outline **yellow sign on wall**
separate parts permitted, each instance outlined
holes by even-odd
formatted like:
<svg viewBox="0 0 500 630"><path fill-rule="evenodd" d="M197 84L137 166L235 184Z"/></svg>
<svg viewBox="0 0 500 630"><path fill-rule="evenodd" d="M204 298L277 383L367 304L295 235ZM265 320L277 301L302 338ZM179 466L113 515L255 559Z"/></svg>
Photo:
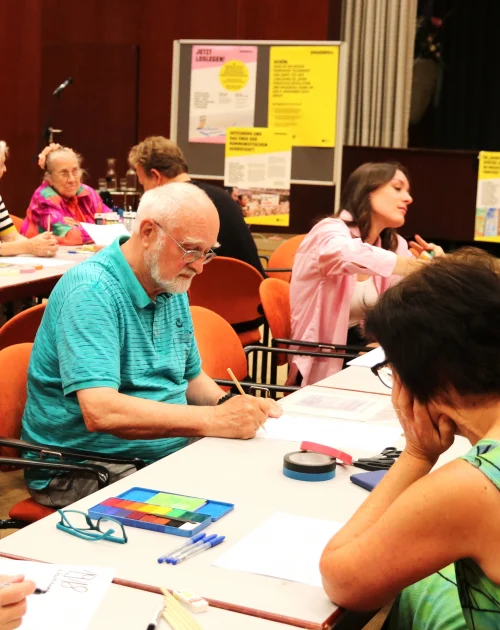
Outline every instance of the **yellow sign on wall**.
<svg viewBox="0 0 500 630"><path fill-rule="evenodd" d="M269 107L268 116L268 127L276 129L287 129L291 133L293 146L322 147L335 147L339 56L339 48L335 46L275 46L270 51Z"/></svg>
<svg viewBox="0 0 500 630"><path fill-rule="evenodd" d="M476 206L475 227L475 233L474 240L481 241L500 242L500 152L490 152L482 151L479 155L479 167Z"/></svg>

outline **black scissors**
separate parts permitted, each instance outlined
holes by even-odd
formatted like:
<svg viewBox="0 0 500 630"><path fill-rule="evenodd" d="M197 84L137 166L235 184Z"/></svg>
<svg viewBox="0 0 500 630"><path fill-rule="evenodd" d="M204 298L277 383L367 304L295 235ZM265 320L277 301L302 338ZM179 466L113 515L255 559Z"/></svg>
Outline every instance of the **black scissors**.
<svg viewBox="0 0 500 630"><path fill-rule="evenodd" d="M402 451L398 450L394 447L387 447L380 453L382 454L369 458L361 458L353 462L353 466L369 471L382 470L388 470L395 462L401 453Z"/></svg>

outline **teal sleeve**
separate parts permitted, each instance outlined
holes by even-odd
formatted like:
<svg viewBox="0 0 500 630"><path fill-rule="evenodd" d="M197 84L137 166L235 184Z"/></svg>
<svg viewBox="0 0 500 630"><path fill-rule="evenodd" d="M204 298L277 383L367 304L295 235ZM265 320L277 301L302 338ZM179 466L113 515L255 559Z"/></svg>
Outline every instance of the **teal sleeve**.
<svg viewBox="0 0 500 630"><path fill-rule="evenodd" d="M195 337L193 335L189 352L188 358L186 363L185 376L186 380L190 381L197 377L201 372L201 360Z"/></svg>
<svg viewBox="0 0 500 630"><path fill-rule="evenodd" d="M112 298L97 284L89 284L78 287L67 296L58 318L56 343L63 391L65 396L87 388L108 387L120 389L120 337L118 312Z"/></svg>

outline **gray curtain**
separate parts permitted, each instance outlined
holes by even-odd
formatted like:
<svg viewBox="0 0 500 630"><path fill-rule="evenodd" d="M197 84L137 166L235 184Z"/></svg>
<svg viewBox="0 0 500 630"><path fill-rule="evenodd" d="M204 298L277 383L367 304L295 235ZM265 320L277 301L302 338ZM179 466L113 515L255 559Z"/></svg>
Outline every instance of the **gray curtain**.
<svg viewBox="0 0 500 630"><path fill-rule="evenodd" d="M392 147L406 147L408 142L408 129L410 110L414 45L416 28L417 0L344 0L342 22L342 40L348 44L348 57L345 144L354 145Z"/></svg>

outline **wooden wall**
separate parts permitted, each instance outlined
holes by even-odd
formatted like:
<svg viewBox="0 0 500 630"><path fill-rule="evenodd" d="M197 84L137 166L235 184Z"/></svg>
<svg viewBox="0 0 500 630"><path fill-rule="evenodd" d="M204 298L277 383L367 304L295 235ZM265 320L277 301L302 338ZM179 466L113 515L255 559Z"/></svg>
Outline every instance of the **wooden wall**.
<svg viewBox="0 0 500 630"><path fill-rule="evenodd" d="M183 38L255 39L301 39L324 40L333 34L339 38L341 0L317 0L309 4L291 0L193 0L144 0L140 2L121 0L0 0L0 52L2 96L0 100L0 139L5 139L11 147L8 172L0 184L0 191L12 213L23 216L32 193L40 181L41 172L33 161L40 133L52 100L51 93L70 73L75 81L61 97L55 127L63 120L66 136L91 138L93 145L87 152L85 165L90 172L92 185L105 173L106 157L118 157L122 177L126 158L124 147L151 134L169 135L173 40ZM130 106L124 106L123 95L113 84L115 77L110 75L108 85L101 80L108 58L116 65L117 56L122 54L123 63L133 63L125 48L136 45L139 53L135 120L130 122ZM95 71L96 89L94 94L76 98L79 75ZM121 125L125 131L121 147L114 130ZM70 56L81 63L69 73L68 60ZM137 137L129 141L131 125L135 125ZM55 58L55 50L61 51L60 65ZM87 45L89 52L86 60L81 53ZM49 86L60 70L60 78ZM110 53L101 52L109 45ZM127 80L131 73L122 71Z"/></svg>
<svg viewBox="0 0 500 630"><path fill-rule="evenodd" d="M106 157L118 157L119 171L124 175L127 146L149 134L169 135L172 58L173 40L181 38L259 39L340 39L341 0L318 0L306 3L293 0L187 0L183 3L170 0L145 0L141 2L112 0L0 0L0 52L2 96L0 100L0 139L6 139L12 150L7 173L0 183L0 192L12 213L23 216L31 195L40 181L41 172L33 161L40 132L52 99L51 92L70 73L76 81L61 97L59 119L55 119L56 126L63 120L67 137L84 138L86 164L95 185L97 177L105 175ZM417 232L429 238L468 241L473 237L477 152L378 149L361 147L344 147L343 179L362 162L373 160L398 160L410 169L414 199L405 230L407 235ZM289 233L307 231L316 219L331 213L333 206L333 189L326 187L293 186L292 191L293 212ZM87 85L93 75L95 79L94 92L78 96L77 86ZM135 94L130 86L120 89L122 82L136 81ZM67 60L72 58L76 60L71 73Z"/></svg>

